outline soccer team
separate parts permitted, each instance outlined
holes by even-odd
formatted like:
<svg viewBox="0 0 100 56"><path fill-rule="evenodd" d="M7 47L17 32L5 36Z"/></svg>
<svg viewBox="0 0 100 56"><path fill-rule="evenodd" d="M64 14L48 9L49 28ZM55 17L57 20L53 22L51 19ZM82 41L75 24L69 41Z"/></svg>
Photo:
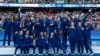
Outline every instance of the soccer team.
<svg viewBox="0 0 100 56"><path fill-rule="evenodd" d="M46 51L47 54L51 52L52 51L55 53L53 54L58 54L59 49L63 51L64 54L67 54L68 50L67 51L68 47L67 41L68 42L69 40L70 54L75 54L75 50L77 50L77 53L80 54L85 54L83 53L89 54L87 53L92 54L93 52L93 51L91 47L91 40L90 33L91 35L91 30L93 30L93 25L90 23L91 19L87 20L88 17L91 12L91 10L89 10L89 12L85 15L83 19L79 19L77 15L74 16L74 18L69 15L70 14L65 14L64 17L57 16L53 17L54 16L47 17L46 14L43 14L43 16L41 16L41 18L36 17L35 21L33 22L30 18L30 16L24 17L26 16L20 17L20 8L19 11L17 19L12 20L11 17L12 15L11 14L7 15L7 16L4 21L2 28L4 29L4 35L3 46L5 46L5 44L7 36L8 36L8 46L10 46L11 37L12 37L14 42L15 50L14 54L16 54L17 50L19 49L21 50L21 54L29 54L30 50L31 47L33 50L33 54L35 53L35 49L38 48L39 52L39 54L43 54L43 50L47 50Z"/></svg>

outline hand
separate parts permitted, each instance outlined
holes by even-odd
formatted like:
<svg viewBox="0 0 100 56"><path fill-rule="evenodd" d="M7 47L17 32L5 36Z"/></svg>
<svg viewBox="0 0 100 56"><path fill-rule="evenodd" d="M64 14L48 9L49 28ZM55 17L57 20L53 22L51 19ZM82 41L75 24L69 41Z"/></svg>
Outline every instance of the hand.
<svg viewBox="0 0 100 56"><path fill-rule="evenodd" d="M50 24L51 27L53 24Z"/></svg>
<svg viewBox="0 0 100 56"><path fill-rule="evenodd" d="M82 29L83 30L84 30L83 26Z"/></svg>
<svg viewBox="0 0 100 56"><path fill-rule="evenodd" d="M17 31L14 33L17 34L19 32Z"/></svg>
<svg viewBox="0 0 100 56"><path fill-rule="evenodd" d="M93 9L89 9L89 12L93 11L91 10Z"/></svg>

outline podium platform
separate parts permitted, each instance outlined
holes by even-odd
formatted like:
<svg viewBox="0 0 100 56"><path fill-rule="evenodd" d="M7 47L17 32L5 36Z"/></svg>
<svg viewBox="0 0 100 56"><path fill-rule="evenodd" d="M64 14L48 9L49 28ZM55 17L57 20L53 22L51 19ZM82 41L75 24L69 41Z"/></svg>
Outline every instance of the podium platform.
<svg viewBox="0 0 100 56"><path fill-rule="evenodd" d="M10 47L4 46L6 47L2 46L0 48L0 56L13 56L14 55L15 47L11 46ZM92 46L94 53L94 55L92 56L100 56L100 46ZM39 56L39 54L37 49L37 47L35 52L37 52L33 55L32 53L32 49L30 49L30 54L29 52L30 55L29 56ZM56 56L65 56L61 53L63 53L60 49L59 51L59 55ZM52 54L46 55L45 54L45 50L43 54L45 55L42 55L43 56L55 56ZM20 50L18 50L17 53L18 56L20 55ZM91 56L89 55L77 55L80 56ZM78 54L74 55L74 56L78 56L76 55ZM69 54L68 56L70 56ZM69 47L68 48L69 50ZM71 56L72 56L72 55L71 54Z"/></svg>

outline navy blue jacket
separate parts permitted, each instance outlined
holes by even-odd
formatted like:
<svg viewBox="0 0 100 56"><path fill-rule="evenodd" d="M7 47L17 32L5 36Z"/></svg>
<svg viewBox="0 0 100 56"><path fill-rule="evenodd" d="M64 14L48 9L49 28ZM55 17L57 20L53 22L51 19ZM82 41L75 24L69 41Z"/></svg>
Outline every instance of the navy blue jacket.
<svg viewBox="0 0 100 56"><path fill-rule="evenodd" d="M49 20L49 30L50 32L54 32L55 28L55 21L53 20ZM52 24L52 25L51 26L51 24Z"/></svg>
<svg viewBox="0 0 100 56"><path fill-rule="evenodd" d="M18 13L18 17L13 23L13 27L12 25L13 29L13 33L15 33L17 30L19 33L20 27L20 20L21 22L20 12Z"/></svg>
<svg viewBox="0 0 100 56"><path fill-rule="evenodd" d="M50 38L49 36L48 40L50 45L54 46L58 45L57 39L54 35L53 38Z"/></svg>
<svg viewBox="0 0 100 56"><path fill-rule="evenodd" d="M47 31L48 23L47 19L43 20L44 19L40 20L41 31L46 32Z"/></svg>
<svg viewBox="0 0 100 56"><path fill-rule="evenodd" d="M14 35L15 41L15 47L20 47L21 43L20 45L21 39L18 34L17 36L16 34L16 38Z"/></svg>
<svg viewBox="0 0 100 56"><path fill-rule="evenodd" d="M28 41L29 46L33 46L33 38L29 37L28 40L29 38L29 43Z"/></svg>
<svg viewBox="0 0 100 56"><path fill-rule="evenodd" d="M91 30L93 30L93 26L91 25L87 25L89 26L84 27L84 35L85 39L91 39Z"/></svg>
<svg viewBox="0 0 100 56"><path fill-rule="evenodd" d="M79 22L81 21L77 18L73 19L73 21L75 25L75 27L78 27L78 22Z"/></svg>
<svg viewBox="0 0 100 56"><path fill-rule="evenodd" d="M66 43L66 40L63 35L58 35L58 36L57 40L59 44L64 43L62 44Z"/></svg>
<svg viewBox="0 0 100 56"><path fill-rule="evenodd" d="M17 44L18 34L14 34L13 37L14 45Z"/></svg>
<svg viewBox="0 0 100 56"><path fill-rule="evenodd" d="M83 27L77 27L76 29L77 33L76 34L76 38L79 39L83 40L84 38L84 32L82 28Z"/></svg>
<svg viewBox="0 0 100 56"><path fill-rule="evenodd" d="M68 27L70 27L70 22L68 20L64 20L63 23L64 28L66 29L66 25Z"/></svg>
<svg viewBox="0 0 100 56"><path fill-rule="evenodd" d="M56 22L56 30L58 33L59 30L63 30L63 24L60 20L60 22Z"/></svg>
<svg viewBox="0 0 100 56"><path fill-rule="evenodd" d="M76 32L77 34L76 28L72 29L74 28L69 28L68 30L68 34L69 38L76 38Z"/></svg>
<svg viewBox="0 0 100 56"><path fill-rule="evenodd" d="M27 22L26 27L27 27L27 31L28 29L30 33L32 29L32 28L34 24L31 20L31 22Z"/></svg>
<svg viewBox="0 0 100 56"><path fill-rule="evenodd" d="M37 38L30 38L30 45L31 47L35 45L33 45L34 43L37 47L38 44L37 41L38 43ZM33 42L35 39L36 42L35 43Z"/></svg>
<svg viewBox="0 0 100 56"><path fill-rule="evenodd" d="M39 34L41 30L40 22L35 22L35 29L38 35L39 35Z"/></svg>
<svg viewBox="0 0 100 56"><path fill-rule="evenodd" d="M45 37L43 38L40 36L37 41L37 45L40 46L45 46L46 44L46 38Z"/></svg>
<svg viewBox="0 0 100 56"><path fill-rule="evenodd" d="M38 35L38 33L36 29L32 30L31 30L30 36L31 35L35 34Z"/></svg>
<svg viewBox="0 0 100 56"><path fill-rule="evenodd" d="M67 33L68 29L70 26L71 22L68 21L68 20L64 20L66 21L63 21L63 32L66 33ZM66 27L67 27L67 28L66 29Z"/></svg>
<svg viewBox="0 0 100 56"><path fill-rule="evenodd" d="M21 47L25 45L24 42L24 37L20 35L17 35L17 37L15 43L15 47Z"/></svg>
<svg viewBox="0 0 100 56"><path fill-rule="evenodd" d="M14 34L17 30L19 33L20 27L20 22L17 20L16 19L13 23L12 28L13 26L13 32Z"/></svg>
<svg viewBox="0 0 100 56"><path fill-rule="evenodd" d="M7 32L11 32L12 26L12 22L8 19L6 18L3 24L3 26L2 26L6 33Z"/></svg>
<svg viewBox="0 0 100 56"><path fill-rule="evenodd" d="M26 38L26 34L24 38L24 43L26 47L30 46L30 38L29 34Z"/></svg>

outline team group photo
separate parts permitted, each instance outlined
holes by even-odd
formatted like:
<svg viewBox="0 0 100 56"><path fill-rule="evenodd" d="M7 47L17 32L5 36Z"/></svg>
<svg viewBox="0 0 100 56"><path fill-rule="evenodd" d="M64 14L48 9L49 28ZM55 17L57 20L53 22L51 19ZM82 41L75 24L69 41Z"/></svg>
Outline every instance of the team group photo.
<svg viewBox="0 0 100 56"><path fill-rule="evenodd" d="M0 56L5 56L3 55L12 56L99 56L100 44L100 6L100 0L88 0L90 1L84 0L62 0L40 0L4 0L0 0L0 50Z"/></svg>

